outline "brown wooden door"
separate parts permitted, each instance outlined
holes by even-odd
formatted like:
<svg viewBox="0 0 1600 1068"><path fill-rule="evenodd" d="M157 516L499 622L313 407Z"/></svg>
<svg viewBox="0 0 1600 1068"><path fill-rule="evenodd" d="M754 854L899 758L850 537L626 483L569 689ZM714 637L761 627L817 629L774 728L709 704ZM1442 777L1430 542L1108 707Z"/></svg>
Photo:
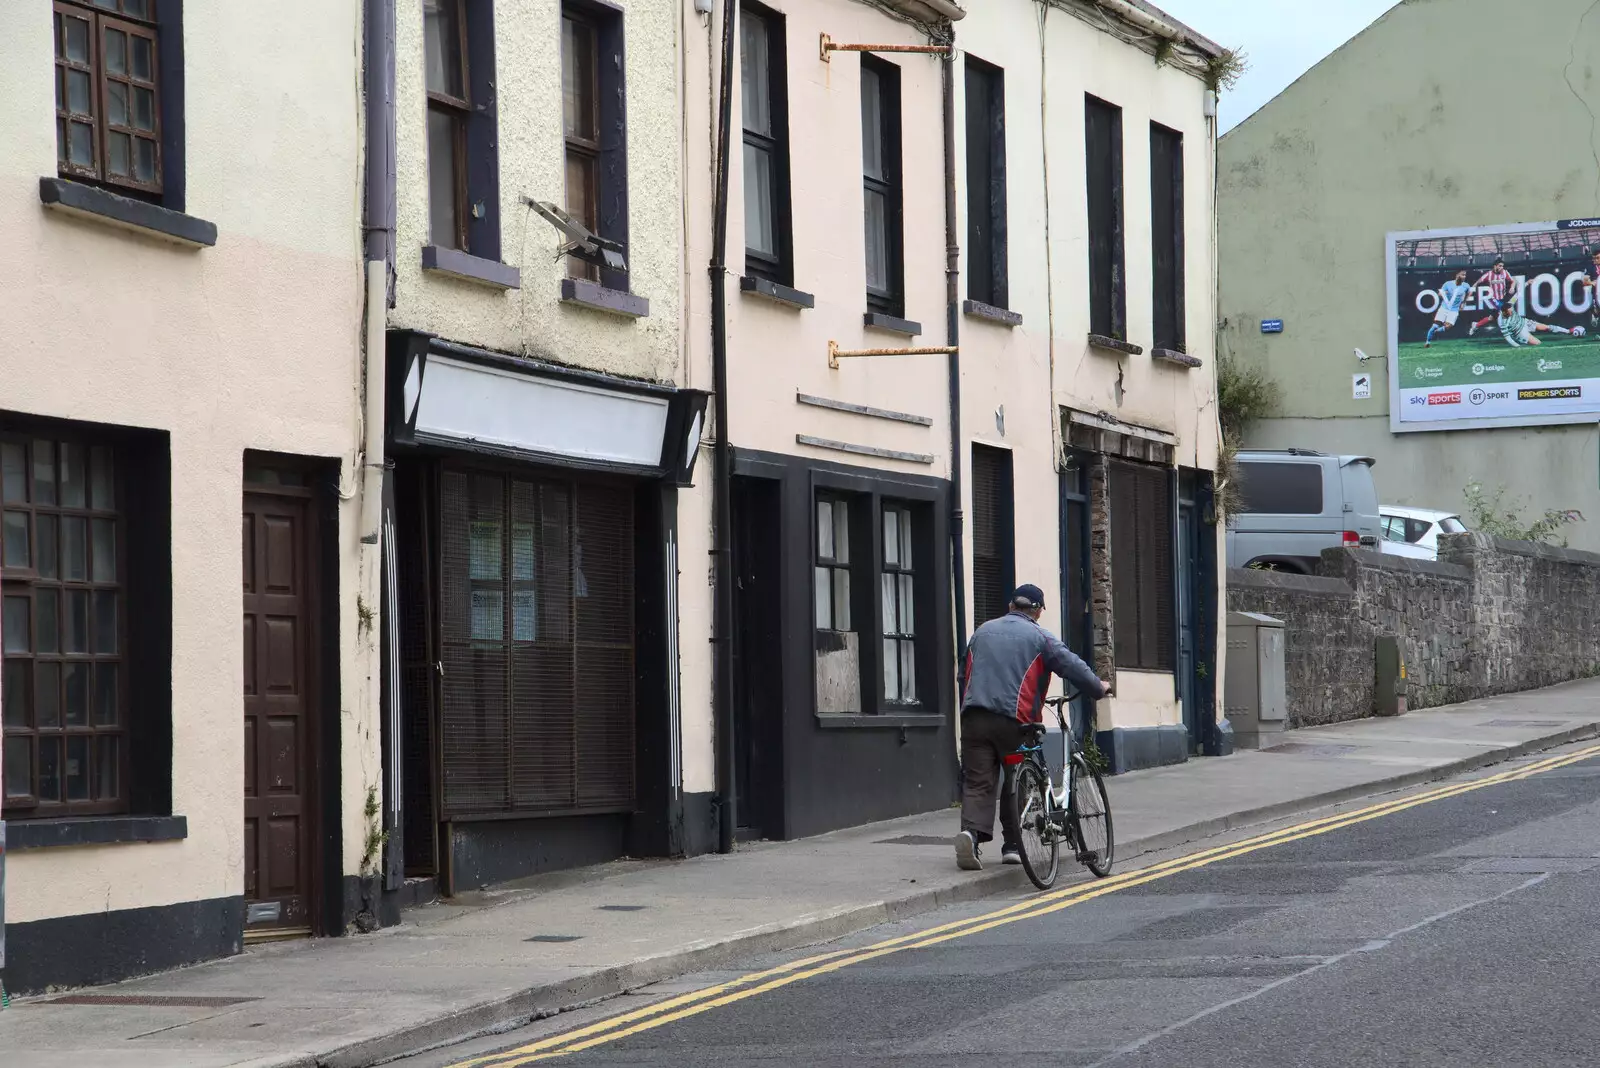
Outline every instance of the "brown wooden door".
<svg viewBox="0 0 1600 1068"><path fill-rule="evenodd" d="M245 492L243 514L243 604L245 769L244 780L246 936L251 939L313 933L316 892L315 747L318 725L314 684L311 552L311 503L308 492L285 489L269 492Z"/></svg>

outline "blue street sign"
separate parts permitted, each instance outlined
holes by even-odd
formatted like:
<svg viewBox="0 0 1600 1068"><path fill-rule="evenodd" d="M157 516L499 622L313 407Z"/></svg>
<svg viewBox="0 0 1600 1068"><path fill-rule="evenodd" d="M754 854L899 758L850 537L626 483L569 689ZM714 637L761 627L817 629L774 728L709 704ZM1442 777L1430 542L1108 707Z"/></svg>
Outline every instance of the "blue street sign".
<svg viewBox="0 0 1600 1068"><path fill-rule="evenodd" d="M1260 322L1260 329L1263 334L1271 334L1282 333L1284 328L1283 320L1279 319L1265 319Z"/></svg>

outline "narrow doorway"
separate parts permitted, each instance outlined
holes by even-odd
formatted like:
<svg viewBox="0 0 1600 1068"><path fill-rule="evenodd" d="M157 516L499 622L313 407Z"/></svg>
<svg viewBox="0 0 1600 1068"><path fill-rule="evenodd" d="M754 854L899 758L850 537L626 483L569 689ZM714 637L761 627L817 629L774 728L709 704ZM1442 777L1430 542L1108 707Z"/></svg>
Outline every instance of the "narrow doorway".
<svg viewBox="0 0 1600 1068"><path fill-rule="evenodd" d="M1090 503L1089 458L1081 453L1070 453L1060 476L1061 631L1061 639L1073 652L1088 663L1094 666L1094 639L1092 623L1090 536ZM1073 706L1073 729L1081 734L1095 729L1091 704L1079 699Z"/></svg>
<svg viewBox="0 0 1600 1068"><path fill-rule="evenodd" d="M1214 602L1214 550L1208 556L1207 546L1214 546L1214 535L1204 524L1204 514L1209 495L1209 484L1202 473L1184 468L1179 475L1178 527L1176 544L1177 566L1177 687L1184 725L1188 731L1190 756L1205 752L1214 718L1214 703L1209 687L1214 687L1205 664L1210 660L1205 622Z"/></svg>
<svg viewBox="0 0 1600 1068"><path fill-rule="evenodd" d="M318 934L321 873L319 850L318 743L322 728L318 677L320 569L318 565L315 503L307 472L293 467L266 466L247 463L243 504L244 861L247 942Z"/></svg>
<svg viewBox="0 0 1600 1068"><path fill-rule="evenodd" d="M731 487L733 528L734 612L735 632L733 638L734 674L735 803L738 835L748 839L779 838L782 834L781 747L783 692L780 577L781 484L778 480L736 477Z"/></svg>

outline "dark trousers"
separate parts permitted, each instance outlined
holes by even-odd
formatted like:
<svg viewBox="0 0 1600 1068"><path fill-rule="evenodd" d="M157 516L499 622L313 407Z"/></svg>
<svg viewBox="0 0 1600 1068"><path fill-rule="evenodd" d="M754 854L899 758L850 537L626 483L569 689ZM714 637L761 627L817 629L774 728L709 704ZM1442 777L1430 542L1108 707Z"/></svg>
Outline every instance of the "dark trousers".
<svg viewBox="0 0 1600 1068"><path fill-rule="evenodd" d="M1011 790L1002 788L1010 783L1009 769L1004 763L1005 757L1016 753L1027 739L1023 726L1013 717L977 709L964 711L961 718L961 744L963 777L962 830L971 832L977 841L986 842L992 840L997 793L1000 801L1000 815L1004 845L1018 844L1017 819Z"/></svg>

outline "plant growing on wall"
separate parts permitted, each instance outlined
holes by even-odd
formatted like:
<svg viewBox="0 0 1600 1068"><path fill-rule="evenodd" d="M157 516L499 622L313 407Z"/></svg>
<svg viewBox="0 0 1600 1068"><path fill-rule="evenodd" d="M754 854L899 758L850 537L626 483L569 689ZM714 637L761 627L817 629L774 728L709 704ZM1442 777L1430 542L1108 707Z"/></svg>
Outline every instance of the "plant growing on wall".
<svg viewBox="0 0 1600 1068"><path fill-rule="evenodd" d="M1221 92L1231 90L1248 67L1248 56L1240 49L1225 49L1216 56L1209 59L1206 64L1205 79L1207 86L1214 92Z"/></svg>
<svg viewBox="0 0 1600 1068"><path fill-rule="evenodd" d="M1504 501L1507 491L1505 485L1498 485L1491 491L1475 478L1463 490L1471 518L1471 526L1474 531L1503 539L1567 545L1566 537L1557 537L1565 526L1583 521L1582 513L1574 509L1547 508L1539 518L1530 523L1523 521L1523 503Z"/></svg>
<svg viewBox="0 0 1600 1068"><path fill-rule="evenodd" d="M1269 415L1276 410L1280 397L1279 385L1259 368L1241 364L1233 357L1223 356L1217 362L1217 384L1218 410L1222 433L1216 492L1218 509L1226 516L1234 515L1240 503L1236 457L1244 431L1254 421Z"/></svg>

